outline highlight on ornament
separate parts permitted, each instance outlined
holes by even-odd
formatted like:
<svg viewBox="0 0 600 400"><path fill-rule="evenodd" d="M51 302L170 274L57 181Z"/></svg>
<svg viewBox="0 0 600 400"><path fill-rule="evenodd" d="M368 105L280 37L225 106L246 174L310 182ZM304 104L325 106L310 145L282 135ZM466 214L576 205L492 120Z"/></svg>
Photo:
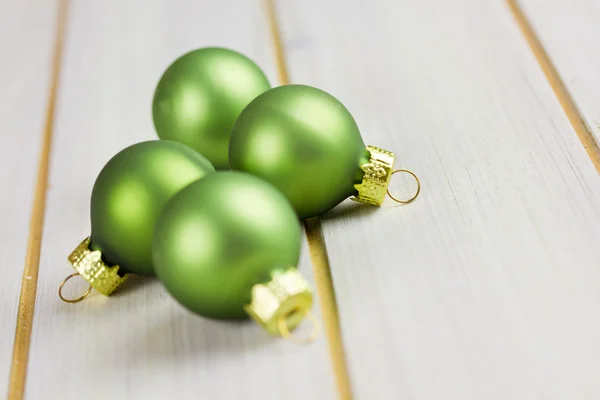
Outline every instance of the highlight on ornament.
<svg viewBox="0 0 600 400"><path fill-rule="evenodd" d="M406 169L394 170L395 156L392 152L373 146L365 145L353 116L339 100L322 90L307 85L285 85L268 90L254 99L242 112L234 125L229 144L229 161L232 169L248 172L269 181L285 194L300 217L305 218L322 215L349 197L359 202L380 206L384 201L393 173L403 171L417 178L417 193L405 201L390 194L391 199L401 203L411 203L420 194L420 182L414 173Z"/></svg>

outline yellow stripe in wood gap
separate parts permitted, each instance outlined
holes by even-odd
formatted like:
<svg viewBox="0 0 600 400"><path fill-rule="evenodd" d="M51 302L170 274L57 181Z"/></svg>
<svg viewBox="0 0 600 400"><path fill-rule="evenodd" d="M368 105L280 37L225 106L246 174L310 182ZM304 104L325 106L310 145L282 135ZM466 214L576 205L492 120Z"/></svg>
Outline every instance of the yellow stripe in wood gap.
<svg viewBox="0 0 600 400"><path fill-rule="evenodd" d="M20 400L24 397L26 377L38 278L40 256L45 210L49 163L52 140L56 100L67 17L68 0L58 0L56 40L54 47L48 105L46 111L44 130L42 136L42 142L30 221L28 241L18 309L9 384L8 400Z"/></svg>
<svg viewBox="0 0 600 400"><path fill-rule="evenodd" d="M316 285L330 357L338 391L338 398L342 400L352 399L352 391L346 361L336 300L325 242L323 237L321 224L319 218L312 218L305 221L305 228L313 269L313 273ZM290 83L283 45L276 13L275 0L264 0L270 25L277 66L279 80L282 85Z"/></svg>
<svg viewBox="0 0 600 400"><path fill-rule="evenodd" d="M326 338L328 343L329 353L336 381L336 385L338 392L338 398L341 400L347 400L352 399L352 391L346 361L345 352L341 335L341 330L335 293L333 286L329 262L325 242L323 237L321 224L319 218L310 218L305 221L305 228L313 269L313 273L320 304Z"/></svg>
<svg viewBox="0 0 600 400"><path fill-rule="evenodd" d="M507 0L510 8L530 48L563 109L584 148L596 169L600 174L600 149L594 139L591 132L559 74L542 45L530 23L518 4L518 0Z"/></svg>

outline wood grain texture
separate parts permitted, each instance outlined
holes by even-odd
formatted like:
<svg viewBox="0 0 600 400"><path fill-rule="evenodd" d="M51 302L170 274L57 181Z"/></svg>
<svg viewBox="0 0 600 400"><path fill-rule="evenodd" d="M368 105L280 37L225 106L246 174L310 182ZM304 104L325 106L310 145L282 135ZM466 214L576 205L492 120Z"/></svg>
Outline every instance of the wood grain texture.
<svg viewBox="0 0 600 400"><path fill-rule="evenodd" d="M0 269L2 276L0 283L0 397L4 398L8 390L9 377L20 291L29 233L29 222L32 212L32 203L50 83L50 70L53 46L56 3L52 1L29 0L20 2L0 1L0 53L2 57L0 64L0 91L2 98L0 102L0 196L1 213L0 246Z"/></svg>
<svg viewBox="0 0 600 400"><path fill-rule="evenodd" d="M396 151L399 166L412 169L420 175L424 187L419 200L408 206L398 206L389 200L379 209L347 202L322 220L354 392L357 399L565 399L598 399L600 390L597 372L600 368L600 323L596 315L600 305L600 206L600 179L553 93L505 3L489 1L388 1L306 0L302 2L279 2L279 13L291 82L314 85L334 94L347 105L361 127L366 143ZM408 195L409 179L404 186L393 182L392 189Z"/></svg>
<svg viewBox="0 0 600 400"><path fill-rule="evenodd" d="M155 85L166 66L184 52L202 46L215 45L235 48L256 60L272 80L276 75L268 29L260 2L213 1L74 1L70 13L62 82L56 119L55 145L52 157L51 178L52 189L49 193L40 276L26 393L27 398L196 399L284 398L289 399L334 398L334 383L324 339L309 346L298 346L269 336L252 323L240 324L211 321L191 315L175 303L155 280L135 278L110 299L97 294L76 305L63 304L57 297L57 285L71 270L65 258L75 245L89 233L89 198L95 177L109 158L127 145L155 137L151 119L151 101ZM311 272L306 249L300 268L310 278ZM72 291L84 289L83 283Z"/></svg>
<svg viewBox="0 0 600 400"><path fill-rule="evenodd" d="M597 142L600 143L600 54L598 50L600 46L600 2L593 0L554 1L532 0L517 1L534 30L545 51L561 76L565 86L573 98L588 128L593 134Z"/></svg>

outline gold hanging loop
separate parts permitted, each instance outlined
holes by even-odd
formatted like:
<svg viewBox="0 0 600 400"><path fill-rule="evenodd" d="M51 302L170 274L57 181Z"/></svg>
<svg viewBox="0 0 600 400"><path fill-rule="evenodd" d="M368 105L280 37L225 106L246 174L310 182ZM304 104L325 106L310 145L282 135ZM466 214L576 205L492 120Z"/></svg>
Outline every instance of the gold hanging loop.
<svg viewBox="0 0 600 400"><path fill-rule="evenodd" d="M58 294L61 300L68 303L75 303L79 302L83 300L91 293L92 289L92 285L89 285L89 287L85 293L81 296L77 298L73 299L68 299L63 296L62 291L63 288L66 283L72 278L76 276L81 275L77 272L70 275L66 278L64 279L60 285L58 290Z"/></svg>
<svg viewBox="0 0 600 400"><path fill-rule="evenodd" d="M389 188L387 190L387 195L393 200L397 202L402 204L406 204L410 203L416 199L419 195L421 190L421 184L419 179L415 173L409 170L405 169L398 169L393 171L390 175L390 179L395 173L402 172L406 173L410 175L416 180L417 184L417 189L415 194L410 198L406 200L402 200L397 198L391 194Z"/></svg>
<svg viewBox="0 0 600 400"><path fill-rule="evenodd" d="M287 315L281 315L278 319L277 323L279 332L281 336L285 339L295 343L303 345L308 344L314 341L318 337L320 330L320 325L319 321L315 315L309 310L304 316L312 323L312 330L309 336L305 337L300 337L295 335L291 333L287 324Z"/></svg>

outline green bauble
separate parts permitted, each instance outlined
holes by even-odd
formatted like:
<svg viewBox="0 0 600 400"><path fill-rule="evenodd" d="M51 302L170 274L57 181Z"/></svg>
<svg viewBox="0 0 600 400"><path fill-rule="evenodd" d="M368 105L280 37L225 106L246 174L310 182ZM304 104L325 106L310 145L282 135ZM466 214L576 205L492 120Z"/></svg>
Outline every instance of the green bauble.
<svg viewBox="0 0 600 400"><path fill-rule="evenodd" d="M120 265L119 274L128 273L143 275L154 275L151 250L152 239L155 223L164 206L170 198L186 186L214 171L214 167L204 157L185 145L176 142L155 140L139 143L126 148L113 157L104 167L95 182L91 198L91 249L100 251L104 262L109 265Z"/></svg>
<svg viewBox="0 0 600 400"><path fill-rule="evenodd" d="M190 185L169 201L157 223L153 244L153 259L157 276L167 289L183 306L200 315L220 319L236 319L246 317L253 311L247 306L254 302L252 289L257 285L264 284L291 270L295 271L299 257L301 242L301 228L294 210L281 193L270 184L252 175L240 172L218 172ZM294 290L280 290L277 294L290 293ZM273 309L273 299L267 304Z"/></svg>
<svg viewBox="0 0 600 400"><path fill-rule="evenodd" d="M231 168L248 172L263 178L272 183L285 194L301 218L316 216L329 210L350 196L358 194L354 184L360 184L363 177L361 166L369 161L369 153L366 149L355 120L342 103L324 91L305 85L287 85L272 89L259 96L246 107L235 124L230 141L229 156Z"/></svg>
<svg viewBox="0 0 600 400"><path fill-rule="evenodd" d="M161 78L157 86L153 102L153 120L158 136L162 139L173 140L188 145L208 158L218 170L229 168L228 157L228 146L231 130L237 118L246 105L257 96L270 88L267 78L258 66L246 56L231 50L220 48L203 48L185 54L172 63Z"/></svg>

